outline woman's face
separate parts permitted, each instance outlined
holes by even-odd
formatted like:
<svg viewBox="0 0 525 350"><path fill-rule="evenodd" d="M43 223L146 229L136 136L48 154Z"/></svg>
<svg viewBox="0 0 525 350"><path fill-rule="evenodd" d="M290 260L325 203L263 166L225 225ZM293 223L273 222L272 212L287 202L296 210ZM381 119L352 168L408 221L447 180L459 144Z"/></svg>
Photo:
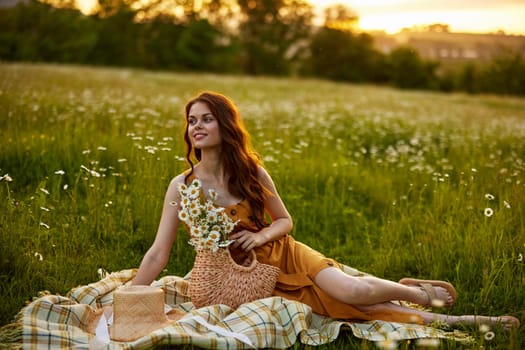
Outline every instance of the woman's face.
<svg viewBox="0 0 525 350"><path fill-rule="evenodd" d="M202 102L196 102L191 107L188 114L188 134L194 148L200 149L220 146L222 142L218 122L216 118L211 112L207 104Z"/></svg>

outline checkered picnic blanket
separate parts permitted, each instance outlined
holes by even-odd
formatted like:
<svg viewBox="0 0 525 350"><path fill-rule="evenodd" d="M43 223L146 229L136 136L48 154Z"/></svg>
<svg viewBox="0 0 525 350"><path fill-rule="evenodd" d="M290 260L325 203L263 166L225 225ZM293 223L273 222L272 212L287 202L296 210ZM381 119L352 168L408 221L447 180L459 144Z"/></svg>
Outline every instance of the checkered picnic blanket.
<svg viewBox="0 0 525 350"><path fill-rule="evenodd" d="M419 338L450 338L458 340L467 340L466 335L425 326L378 321L363 323L352 323L335 320L312 313L310 306L278 297L272 297L245 304L234 310L224 305L215 305L198 309L194 308L189 299L189 279L168 275L151 284L166 290L166 304L187 314L183 317L167 326L129 343L104 340L85 331L88 320L93 311L112 304L113 292L117 287L130 282L137 270L125 270L109 274L98 282L72 289L66 297L57 295L42 295L20 311L16 323L9 326L10 340L0 330L0 343L16 345L25 349L71 348L80 349L134 349L149 348L161 345L171 345L190 344L196 347L212 349L288 348L294 345L297 341L309 345L318 345L328 343L336 339L342 329L349 329L356 337L373 341L394 341Z"/></svg>

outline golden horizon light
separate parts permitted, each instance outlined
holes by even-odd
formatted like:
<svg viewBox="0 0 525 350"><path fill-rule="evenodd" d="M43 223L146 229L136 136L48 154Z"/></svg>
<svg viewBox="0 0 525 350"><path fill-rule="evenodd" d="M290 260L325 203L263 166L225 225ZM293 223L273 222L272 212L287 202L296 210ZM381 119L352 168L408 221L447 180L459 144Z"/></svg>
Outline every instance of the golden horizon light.
<svg viewBox="0 0 525 350"><path fill-rule="evenodd" d="M492 33L503 31L507 34L525 35L525 0L467 0L459 3L455 0L443 0L439 2L428 0L306 0L316 8L316 12L320 17L325 7L336 4L342 4L356 11L359 17L358 27L365 31L383 31L389 34L394 34L405 28L435 24L449 25L450 30L455 32ZM84 14L89 14L94 12L98 5L98 0L76 0L77 6Z"/></svg>
<svg viewBox="0 0 525 350"><path fill-rule="evenodd" d="M394 34L405 28L435 24L449 25L451 31L457 32L488 33L503 31L507 34L525 35L525 0L468 0L460 2L452 0L433 1L429 0L310 0L308 1L319 9L336 4L342 4L356 11L359 17L359 28L366 31L384 31L390 34Z"/></svg>

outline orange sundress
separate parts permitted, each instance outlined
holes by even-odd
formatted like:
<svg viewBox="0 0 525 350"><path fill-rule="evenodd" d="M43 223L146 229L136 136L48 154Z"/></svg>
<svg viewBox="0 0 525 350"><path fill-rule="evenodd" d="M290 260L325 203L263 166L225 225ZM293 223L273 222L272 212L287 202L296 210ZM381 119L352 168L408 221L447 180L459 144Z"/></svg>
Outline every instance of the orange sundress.
<svg viewBox="0 0 525 350"><path fill-rule="evenodd" d="M362 311L351 305L333 298L327 294L314 283L314 279L318 272L327 267L334 267L342 269L341 265L334 260L328 258L306 245L296 241L288 234L278 240L270 242L260 247L254 248L259 262L279 267L281 272L273 295L301 302L310 306L315 313L337 319L352 320L379 320L409 323L423 323L422 318L418 315L390 310ZM239 220L234 232L241 230L257 231L256 225L250 218L251 210L246 200L237 204L225 207L227 214L234 220ZM232 258L244 253L240 250L232 250Z"/></svg>

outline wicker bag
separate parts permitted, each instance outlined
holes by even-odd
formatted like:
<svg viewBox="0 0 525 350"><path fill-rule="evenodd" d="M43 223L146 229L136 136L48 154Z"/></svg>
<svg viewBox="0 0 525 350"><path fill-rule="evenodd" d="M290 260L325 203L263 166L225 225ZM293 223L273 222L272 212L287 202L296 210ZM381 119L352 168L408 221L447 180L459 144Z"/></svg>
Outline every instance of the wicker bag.
<svg viewBox="0 0 525 350"><path fill-rule="evenodd" d="M192 302L197 308L215 304L225 304L235 309L244 303L271 296L276 284L280 268L258 262L254 250L250 251L252 263L248 266L239 265L232 257L228 248L220 248L216 252L206 249L202 249L197 251L191 276L190 289L190 296Z"/></svg>

